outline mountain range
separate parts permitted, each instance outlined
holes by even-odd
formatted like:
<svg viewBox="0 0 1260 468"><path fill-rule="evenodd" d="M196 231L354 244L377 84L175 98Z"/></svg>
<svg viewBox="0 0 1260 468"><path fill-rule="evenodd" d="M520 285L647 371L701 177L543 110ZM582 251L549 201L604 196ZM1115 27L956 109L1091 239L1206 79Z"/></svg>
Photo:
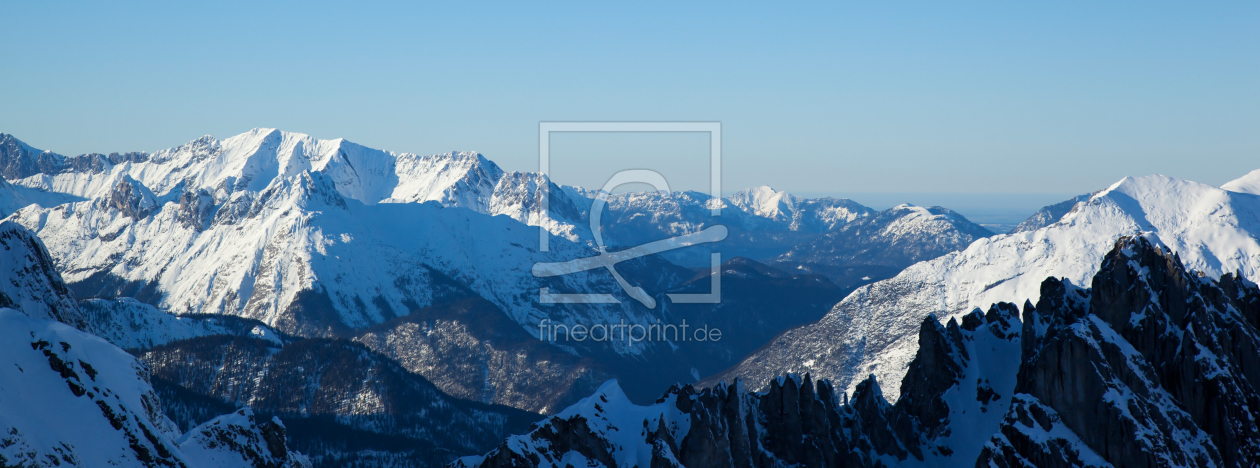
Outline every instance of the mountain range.
<svg viewBox="0 0 1260 468"><path fill-rule="evenodd" d="M65 339L65 349L29 340L68 388L32 405L77 405L89 369L111 369L130 397L101 415L143 407L115 442L35 421L34 413L5 413L0 420L29 437L5 439L0 455L30 465L121 463L204 466L437 466L453 461L466 466L646 465L661 466L903 465L1068 466L1236 466L1256 461L1255 422L1231 407L1254 408L1255 276L1260 265L1260 177L1253 173L1219 188L1162 176L1126 178L1103 190L1045 207L1007 234L995 234L947 208L903 205L879 212L846 199L798 197L763 186L715 199L699 192L607 193L553 183L543 174L505 171L478 153L401 154L267 128L220 140L206 137L157 153L57 155L0 133L0 307L18 330ZM599 230L610 252L723 226L727 239L617 263L618 278L602 268L554 277L535 277L532 266L589 257L602 251L589 224L595 199L605 200ZM722 331L721 341L574 340L573 325L676 323L683 320ZM540 302L543 293L608 292L617 303ZM717 304L674 302L668 293L706 293L720 283L723 299ZM621 282L642 287L652 302L624 295ZM71 347L91 348L93 360L68 361ZM4 388L31 397L16 373ZM565 334L544 336L542 324L564 325ZM711 253L720 253L719 279L710 268Z"/></svg>
<svg viewBox="0 0 1260 468"><path fill-rule="evenodd" d="M974 308L1002 301L1018 303L1039 298L1041 279L1053 276L1078 285L1087 283L1117 237L1147 234L1153 241L1174 251L1186 266L1213 278L1229 271L1251 279L1260 269L1260 197L1164 176L1126 178L1078 203L1058 221L1039 229L980 239L961 250L910 266L893 278L859 288L840 302L819 322L786 331L734 367L706 379L705 384L742 377L752 388L761 388L781 372L810 373L851 391L866 375L874 374L884 381L900 381L915 353L915 338L921 319L931 313L943 320L959 319Z"/></svg>
<svg viewBox="0 0 1260 468"><path fill-rule="evenodd" d="M839 285L838 290L810 275L831 263L830 259L798 264L775 280L777 291L797 300L712 305L672 304L665 292L704 291L708 284L684 260L650 257L619 264L622 273L653 293L662 306L654 311L623 297L621 304L539 304L539 290L619 292L617 281L603 269L554 278L536 278L529 272L533 264L579 258L596 253L586 218L596 192L553 184L540 174L506 172L478 153L454 153L426 156L378 151L342 140L320 140L294 133L260 129L220 141L207 136L161 152L67 157L35 149L9 135L0 135L0 167L17 199L42 201L19 210L10 217L42 238L71 290L78 299L131 297L170 313L229 315L255 319L279 331L303 337L355 337L363 330L425 309L464 300L484 300L478 321L500 321L499 313L536 339L540 322L650 324L680 316L713 325L756 324L728 327L722 343L602 342L560 343L539 354L518 338L509 346L464 326L456 339L443 340L447 356L457 349L539 356L561 353L600 363L562 371L573 377L549 382L565 398L517 397L499 390L527 380L540 361L475 360L489 378L474 389L463 375L470 369L446 359L403 364L451 393L535 411L555 411L595 388L587 383L570 391L566 387L611 374L622 378L630 395L644 401L672 382L692 381L730 366L781 330L816 321L851 288L894 274L908 259L890 264L843 263L848 275L821 271ZM804 199L760 186L717 201L693 192L610 195L605 217L610 245L626 246L693 232L719 222L732 233L720 249L727 260L744 254L769 261L796 245L851 222L874 217L875 211L844 199ZM895 228L868 227L872 245L897 243L907 233L963 230L962 240L983 231L959 216L919 216L918 208L887 211L878 220ZM375 344L389 356L420 356L415 350ZM538 251L538 225L552 235L547 252ZM762 274L749 267L752 277L730 276L727 286L751 282ZM683 257L710 256L701 246L677 251ZM538 209L544 186L549 194L549 214ZM937 246L913 258L942 254L948 247ZM719 219L708 216L708 206L724 206Z"/></svg>

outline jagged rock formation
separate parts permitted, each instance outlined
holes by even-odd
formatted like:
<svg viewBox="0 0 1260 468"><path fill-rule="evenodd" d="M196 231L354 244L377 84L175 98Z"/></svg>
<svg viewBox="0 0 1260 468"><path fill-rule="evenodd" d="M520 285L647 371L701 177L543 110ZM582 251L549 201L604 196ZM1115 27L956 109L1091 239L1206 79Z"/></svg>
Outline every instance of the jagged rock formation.
<svg viewBox="0 0 1260 468"><path fill-rule="evenodd" d="M455 466L684 466L688 467L819 466L886 466L940 458L950 461L955 454L950 448L951 437L974 441L973 460L983 440L970 433L953 434L985 416L985 407L1002 395L976 399L976 387L966 385L969 368L980 368L967 354L1001 334L1003 344L1018 340L1018 323L1013 317L1014 306L1002 305L991 310L989 326L977 332L987 322L983 313L971 318L974 328L964 331L953 321L945 328L933 319L925 320L921 336L927 343L903 385L903 393L914 393L917 398L904 398L894 406L886 401L874 376L859 384L851 397L833 388L829 382L791 376L775 379L764 393L747 392L739 382L707 388L673 387L653 406L636 406L629 402L614 381L606 383L597 393L540 424L529 435L515 436L485 455L462 458ZM1002 414L996 412L986 417L995 429ZM956 398L970 386L970 401Z"/></svg>
<svg viewBox="0 0 1260 468"><path fill-rule="evenodd" d="M0 133L0 177L10 180L20 179L39 174L54 174L72 172L102 173L112 166L128 162L145 162L150 156L144 153L113 153L106 155L95 153L82 155L77 157L67 157L54 153L33 148L8 134Z"/></svg>
<svg viewBox="0 0 1260 468"><path fill-rule="evenodd" d="M106 198L102 198L100 208L106 210L113 210L128 218L139 219L148 217L157 207L157 203L153 194L147 188L128 175L123 175L114 186Z"/></svg>
<svg viewBox="0 0 1260 468"><path fill-rule="evenodd" d="M1056 435L1064 428L1110 463L1125 466L1253 466L1260 461L1260 432L1253 408L1260 408L1260 396L1254 383L1260 382L1260 288L1237 275L1228 273L1215 282L1185 268L1177 256L1157 248L1144 238L1122 239L1105 260L1089 291L1055 279L1046 280L1036 309L1024 312L1024 359L1015 391L1022 398L1019 405L1014 406L983 456L998 466L1027 466L1023 460L1035 460L1037 466L1073 466L1076 458L1055 448L1072 444Z"/></svg>
<svg viewBox="0 0 1260 468"><path fill-rule="evenodd" d="M917 353L908 366L896 404L886 401L874 376L864 379L849 397L826 382L792 376L773 379L763 393L746 392L739 383L696 390L690 386L672 389L653 406L630 405L614 383L535 427L530 434L513 437L486 455L462 458L455 466L889 466L979 466L1010 467L1096 466L1254 466L1260 462L1260 430L1253 410L1260 402L1260 394L1252 384L1260 375L1260 288L1232 273L1214 281L1185 268L1177 256L1142 237L1121 238L1106 256L1089 290L1054 277L1044 280L1036 307L1026 301L1022 315L1016 305L999 302L983 313L978 309L943 326L933 315L920 322Z"/></svg>

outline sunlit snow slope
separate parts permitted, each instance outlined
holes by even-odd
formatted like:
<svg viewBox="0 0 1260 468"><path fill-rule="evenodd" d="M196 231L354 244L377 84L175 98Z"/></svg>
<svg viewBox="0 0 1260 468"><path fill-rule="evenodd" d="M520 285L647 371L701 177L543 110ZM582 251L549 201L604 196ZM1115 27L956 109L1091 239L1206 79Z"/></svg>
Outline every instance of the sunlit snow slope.
<svg viewBox="0 0 1260 468"><path fill-rule="evenodd" d="M942 320L960 317L974 308L1002 301L1019 303L1038 300L1040 283L1047 277L1062 277L1077 285L1089 279L1097 270L1101 258L1120 236L1143 234L1177 253L1186 266L1214 278L1225 272L1240 271L1244 277L1255 278L1260 269L1260 196L1227 191L1203 184L1158 175L1124 179L1099 192L1056 223L1037 230L980 239L964 250L914 265L893 278L866 286L850 294L819 322L785 332L737 365L705 382L742 377L756 387L783 372L809 372L818 377L834 379L839 387L852 389L865 375L874 374L882 381L899 382L917 348L914 337L922 318L933 312ZM889 390L888 397L895 399L896 393Z"/></svg>

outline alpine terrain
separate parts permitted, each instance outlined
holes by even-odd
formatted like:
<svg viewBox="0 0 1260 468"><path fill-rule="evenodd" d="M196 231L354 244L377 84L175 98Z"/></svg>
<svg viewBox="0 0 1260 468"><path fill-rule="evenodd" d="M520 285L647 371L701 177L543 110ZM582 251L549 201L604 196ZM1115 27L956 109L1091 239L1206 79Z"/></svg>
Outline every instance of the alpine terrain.
<svg viewBox="0 0 1260 468"><path fill-rule="evenodd" d="M794 301L762 301L760 306L672 304L665 297L670 292L707 292L709 282L692 269L652 257L621 263L618 271L653 295L660 306L651 309L624 295L616 279L604 269L540 279L530 272L535 263L566 261L596 254L586 215L592 202L580 188L560 188L539 174L506 172L479 154L457 152L428 156L382 152L342 140L320 140L296 133L259 129L220 141L209 136L156 153L96 154L69 157L35 149L9 135L0 135L0 171L23 200L43 200L19 209L8 218L38 234L73 293L83 299L133 298L167 313L242 317L293 336L353 338L437 383L442 391L488 403L508 404L531 411L556 411L588 393L610 374L621 377L635 398L646 399L674 381L692 381L732 365L781 330L818 320L845 292L806 273L777 280L775 291L790 291ZM734 231L789 236L800 230L814 235L870 211L848 200L801 200L782 193L761 201L736 197L727 210ZM720 326L742 322L758 325L730 327L720 343L671 343L621 340L560 342L539 346L540 324L651 324L674 319L676 310L685 310L688 321ZM601 291L620 295L621 304L540 304L542 288L557 292ZM610 237L610 246L690 232L673 218L662 218L638 236ZM412 325L440 331L436 341L396 339ZM625 216L635 209L655 209L626 197L615 197L610 207ZM478 304L475 313L443 318L441 310L461 301ZM547 252L538 251L539 226L551 235ZM542 393L513 390L524 381L550 389ZM496 322L506 341L474 325ZM697 205L678 204L680 216L692 216L705 201ZM444 359L472 351L485 357L470 360ZM539 209L543 194L549 193L549 213ZM373 328L389 322L404 329ZM575 358L549 359L561 353Z"/></svg>
<svg viewBox="0 0 1260 468"><path fill-rule="evenodd" d="M270 129L257 129L221 140L207 136L163 151L63 156L0 134L0 329L11 365L0 373L0 465L33 466L639 466L1250 466L1260 461L1256 422L1260 291L1249 279L1260 273L1260 188L1255 172L1219 188L1162 176L1126 178L1101 191L1046 207L1007 234L995 234L948 208L901 205L880 212L843 198L802 198L763 185L718 198L696 192L611 193L555 184L543 174L505 171L477 152L420 156ZM644 256L628 255L669 238L720 232L724 239ZM684 324L687 338L632 339L632 328ZM621 262L547 275L601 254ZM705 294L720 289L719 303L679 301L674 294ZM610 298L590 305L566 299L572 293L604 293Z"/></svg>
<svg viewBox="0 0 1260 468"><path fill-rule="evenodd" d="M1042 281L1037 306L996 303L985 312L976 309L943 325L934 315L923 318L916 330L917 349L900 384L899 400L887 401L876 375L866 377L848 393L826 381L791 374L771 380L763 392L749 392L739 380L707 388L673 387L653 405L634 405L612 381L590 397L548 419L526 435L514 436L484 455L461 458L456 466L685 466L689 467L856 466L1108 467L1113 466L1254 466L1260 462L1260 427L1252 410L1260 399L1255 383L1260 375L1260 287L1231 273L1212 280L1184 267L1177 255L1143 237L1124 237L1105 255L1088 289L1054 277Z"/></svg>
<svg viewBox="0 0 1260 468"><path fill-rule="evenodd" d="M309 466L308 458L287 448L285 424L279 419L256 416L248 407L211 415L201 424L181 429L168 418L150 380L149 369L131 355L99 337L75 328L88 326L40 241L20 226L0 221L0 244L4 248L0 284L5 285L0 297L0 354L7 363L0 370L0 466L176 466L199 467L244 466L290 467Z"/></svg>
<svg viewBox="0 0 1260 468"><path fill-rule="evenodd" d="M1137 178L1126 178L1097 193L1051 225L1039 229L979 239L965 249L910 266L895 277L859 288L836 305L821 321L784 332L737 365L703 381L707 385L741 376L751 388L761 388L781 372L794 372L832 380L837 387L851 391L869 374L875 374L880 381L897 382L904 376L918 346L915 338L922 319L932 313L941 320L960 319L974 308L1004 301L1019 303L1040 298L1042 278L1059 277L1069 284L1086 284L1117 237L1144 235L1175 253L1187 267L1213 278L1230 271L1250 279L1260 271L1260 197L1164 176L1150 176ZM890 398L897 399L897 391L885 391Z"/></svg>

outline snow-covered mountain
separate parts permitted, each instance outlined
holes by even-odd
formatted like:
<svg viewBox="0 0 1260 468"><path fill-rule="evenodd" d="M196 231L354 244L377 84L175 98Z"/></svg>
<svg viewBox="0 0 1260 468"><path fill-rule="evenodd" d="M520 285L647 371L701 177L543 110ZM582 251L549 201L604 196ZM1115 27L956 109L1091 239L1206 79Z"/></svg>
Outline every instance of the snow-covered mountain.
<svg viewBox="0 0 1260 468"><path fill-rule="evenodd" d="M35 150L6 135L12 149L0 155L0 167L13 167L14 186L33 193L71 197L68 203L27 206L9 218L39 234L72 290L82 299L131 297L170 313L232 315L257 320L277 331L300 336L356 336L358 331L428 307L482 297L533 338L544 318L560 324L626 323L651 324L683 308L716 323L732 321L722 305L673 305L664 294L690 288L705 292L709 282L693 279L695 272L652 257L618 264L621 274L650 291L663 306L653 311L628 298L621 304L539 304L539 292L608 292L624 297L617 281L603 269L552 278L533 277L533 264L570 260L594 254L584 220L591 201L583 191L555 186L538 174L505 172L477 153L454 153L424 157L373 150L341 140L318 140L304 135L259 129L220 141L207 137L151 154L63 156ZM637 398L658 392L660 386L720 371L785 327L816 320L830 306L825 285L802 275L781 282L800 303L773 302L741 318L758 325L748 330L730 330L721 344L610 341L560 344L554 351L599 359L642 386L626 386ZM847 200L804 200L778 192L775 203L747 204L766 188L737 198L744 208L729 207L723 214L741 222L749 245L764 245L765 236L818 235L817 231L860 216L868 210ZM666 202L676 207L629 238L610 237L612 243L654 240L708 225L682 223L692 218L709 223L707 203L688 194L615 195L609 206L623 218L606 218L606 226L623 227ZM428 360L414 367L455 395L469 392L449 378L458 366ZM185 332L131 338L102 331L125 346L149 347ZM548 252L538 252L538 224L554 233ZM507 382L529 379L504 368L483 369ZM479 390L474 394L493 396L484 402L515 403L508 394ZM550 187L550 217L538 211L543 187ZM414 355L416 350L380 347L386 355ZM533 410L557 407L543 398L524 406ZM123 322L142 321L132 308ZM500 341L497 349L512 356L524 349L505 349ZM521 371L537 367L532 361L517 367ZM460 333L467 343L483 340Z"/></svg>
<svg viewBox="0 0 1260 468"><path fill-rule="evenodd" d="M871 214L873 210L850 200L827 197L810 199L800 197L763 185L738 192L727 198L726 204L748 215L750 219L758 220L762 225L757 230L824 232L832 230L865 215Z"/></svg>
<svg viewBox="0 0 1260 468"><path fill-rule="evenodd" d="M960 317L975 307L1002 301L1020 302L1039 298L1041 279L1058 276L1073 284L1084 284L1097 270L1097 265L1119 236L1145 234L1178 254L1187 267L1213 277L1236 270L1249 279L1260 272L1260 196L1231 192L1202 184L1161 176L1124 179L1099 192L1055 223L1040 229L977 240L966 249L911 266L893 278L865 286L850 294L819 322L784 332L738 365L705 381L743 377L753 386L760 387L781 372L800 372L834 380L839 387L851 389L865 376L872 373L884 381L899 381L916 350L914 335L922 318L933 313L942 320Z"/></svg>
<svg viewBox="0 0 1260 468"><path fill-rule="evenodd" d="M986 446L979 463L991 459L994 465L1079 466L1084 450L1063 450L1063 446L1088 448L1115 466L1254 466L1260 463L1260 427L1250 407L1260 400L1255 382L1260 381L1260 289L1244 278L1225 273L1218 282L1186 268L1173 252L1159 248L1144 238L1124 238L1105 258L1088 291L1054 278L1045 280L1036 310L1024 312L1022 359L1011 407L999 431Z"/></svg>
<svg viewBox="0 0 1260 468"><path fill-rule="evenodd" d="M1234 192L1256 194L1260 194L1260 168L1247 174L1239 178L1222 185L1222 189Z"/></svg>
<svg viewBox="0 0 1260 468"><path fill-rule="evenodd" d="M697 390L690 386L672 388L652 406L633 405L611 381L588 398L538 424L531 433L512 437L485 455L464 457L456 467L664 466L668 467L877 466L1107 467L1114 466L1254 466L1260 462L1260 427L1251 409L1260 399L1255 383L1260 377L1260 287L1229 273L1214 281L1184 268L1176 255L1141 237L1121 238L1105 256L1089 290L1052 277L1043 280L1038 304L1025 303L1023 313L1011 303L993 304L986 313L977 309L944 325L934 316L924 317L917 329L918 347L899 388L901 397L894 404L884 399L877 376L866 377L851 394L834 388L828 381L793 375L771 379L764 392L746 392L739 381Z"/></svg>
<svg viewBox="0 0 1260 468"><path fill-rule="evenodd" d="M319 140L306 135L270 129L258 129L220 141L208 136L157 153L97 154L69 157L34 149L10 135L0 134L0 165L6 178L18 186L88 199L104 198L128 178L158 197L155 202L178 201L184 205L195 202L204 210L228 202L237 207L243 194L262 192L276 181L289 179L305 172L324 174L340 196L365 204L437 202L443 206L467 208L483 214L504 214L526 223L530 218L561 236L576 240L572 225L549 218L541 219L532 197L525 197L520 191L543 182L529 174L507 173L478 153L457 152L427 156L397 154L368 148L343 140ZM562 191L554 190L561 199L552 202L557 206L565 206Z"/></svg>
<svg viewBox="0 0 1260 468"><path fill-rule="evenodd" d="M83 200L49 207L30 206L10 217L44 238L64 276L80 297L132 296L175 313L209 313L246 316L293 333L316 334L366 327L427 305L474 295L489 299L529 330L542 318L567 321L592 314L646 324L646 312L631 306L603 306L590 313L560 304L542 311L535 298L540 287L550 285L555 290L618 291L615 281L603 271L580 273L553 280L539 280L529 272L534 263L567 260L592 254L590 246L579 241L587 228L566 221L580 215L588 199L570 200L563 191L537 174L506 173L477 153L455 153L424 157L373 150L341 140L318 140L305 135L262 129L219 141L207 136L176 148L149 154L66 157L36 150L5 135L11 149L0 155L0 167L11 167L15 185ZM794 220L778 220L784 227L834 223L857 216L859 206L846 201L802 201L782 194L794 206L821 206L807 217L797 211ZM556 235L549 252L537 252L537 231L527 225L543 225ZM537 207L543 185L550 187L551 217L543 217ZM691 273L679 270L673 279L667 271L660 281L683 280ZM616 196L610 207L632 198Z"/></svg>
<svg viewBox="0 0 1260 468"><path fill-rule="evenodd" d="M927 208L909 205L900 205L884 211L863 216L823 234L815 239L798 245L774 260L772 264L789 269L814 272L828 276L837 284L843 286L865 284L891 276L912 264L963 249L977 239L992 236L992 232L951 210L941 207Z"/></svg>
<svg viewBox="0 0 1260 468"><path fill-rule="evenodd" d="M941 207L926 208L909 205L900 205L891 209L858 219L829 232L815 240L795 247L777 260L785 261L804 261L835 265L858 264L903 267L964 248L977 239L992 236L992 233L951 210Z"/></svg>
<svg viewBox="0 0 1260 468"><path fill-rule="evenodd" d="M0 445L0 466L160 466L227 467L261 466L288 467L309 466L304 457L286 449L284 425L278 420L255 420L252 413L222 417L212 425L192 427L183 435L162 412L163 405L150 384L148 368L118 347L83 330L105 331L117 339L162 335L162 331L215 332L185 324L174 325L176 318L146 306L150 311L144 317L161 323L132 323L142 328L124 330L112 328L120 321L103 318L94 300L81 307L65 285L39 239L20 225L8 221L0 222L0 336L0 358L9 363L0 372L0 429L7 435Z"/></svg>
<svg viewBox="0 0 1260 468"><path fill-rule="evenodd" d="M536 192L545 179L504 172L480 155L463 153L421 157L380 152L339 140L317 140L303 135L258 129L223 141L203 138L177 148L124 159L112 166L108 157L88 170L76 170L66 157L26 150L7 155L7 166L47 169L14 182L19 185L87 199L49 208L31 206L12 216L50 243L58 264L80 296L133 296L177 313L211 313L247 316L287 330L309 334L371 325L446 297L476 294L490 299L524 323L547 316L532 300L541 282L528 272L534 262L576 258L588 254L583 246L562 240L576 228L538 217ZM483 214L506 214L522 221L551 226L562 236L547 254L536 252L537 232L526 225ZM567 280L590 289L618 289L612 279L595 274L577 274ZM552 196L553 213L564 211L563 195ZM22 164L33 160L58 164ZM296 317L306 311L316 317Z"/></svg>
<svg viewBox="0 0 1260 468"><path fill-rule="evenodd" d="M197 427L180 437L177 442L186 455L200 466L225 468L246 466L257 467L310 467L310 461L304 455L286 450L286 429L280 419L273 417L269 420L256 415L250 408L243 408L215 418Z"/></svg>
<svg viewBox="0 0 1260 468"><path fill-rule="evenodd" d="M155 466L232 467L259 466L289 467L308 466L304 457L286 449L284 425L278 420L260 420L246 414L217 419L183 434L162 412L162 403L152 390L147 368L130 355L102 339L53 320L34 318L14 309L0 308L0 354L8 364L0 367L0 428L6 436L0 446L0 465L40 467L63 466Z"/></svg>
<svg viewBox="0 0 1260 468"><path fill-rule="evenodd" d="M650 192L635 192L607 195L607 213L603 215L606 236L612 244L632 246L668 237L697 232L713 225L723 225L730 231L727 239L719 244L698 246L664 254L671 261L686 266L707 266L710 251L720 251L725 259L740 256L756 259L768 259L779 255L796 245L814 238L823 233L870 214L875 211L848 199L822 198L807 199L764 186L739 191L728 198L714 199L707 194L693 191L668 193ZM564 190L575 200L591 200L600 192L565 186ZM720 216L714 218L709 210L714 207L722 208ZM589 210L590 202L580 203L578 209Z"/></svg>

